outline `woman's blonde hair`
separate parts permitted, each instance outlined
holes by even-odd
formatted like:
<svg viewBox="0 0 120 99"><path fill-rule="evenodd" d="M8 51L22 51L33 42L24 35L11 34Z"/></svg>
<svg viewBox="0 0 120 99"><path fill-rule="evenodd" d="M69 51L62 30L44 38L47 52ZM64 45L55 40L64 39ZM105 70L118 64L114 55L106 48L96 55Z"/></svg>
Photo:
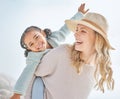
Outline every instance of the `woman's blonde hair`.
<svg viewBox="0 0 120 99"><path fill-rule="evenodd" d="M100 34L96 32L96 38L95 45L96 53L95 64L96 68L94 74L94 78L95 76L96 83L95 87L96 87L102 91L103 93L104 91L104 84L106 84L108 89L113 89L114 87L114 81L112 77L113 73L111 66L111 60L110 56L109 51L110 50L106 43L104 39ZM75 67L78 73L80 73L85 63L84 60L82 60L81 56L81 52L80 51L76 51L74 46L75 46L74 44L71 48L71 58L73 66Z"/></svg>

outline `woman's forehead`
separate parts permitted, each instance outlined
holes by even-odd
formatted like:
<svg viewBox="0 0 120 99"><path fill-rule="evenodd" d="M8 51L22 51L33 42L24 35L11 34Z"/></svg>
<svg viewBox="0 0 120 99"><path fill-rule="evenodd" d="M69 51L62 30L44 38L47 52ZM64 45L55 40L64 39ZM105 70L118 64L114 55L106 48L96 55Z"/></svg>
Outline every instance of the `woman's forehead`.
<svg viewBox="0 0 120 99"><path fill-rule="evenodd" d="M82 24L77 24L77 28L78 27L85 29L92 29L90 28L89 27Z"/></svg>
<svg viewBox="0 0 120 99"><path fill-rule="evenodd" d="M87 26L81 24L77 24L77 27L75 28L80 29L84 29L90 31L95 31Z"/></svg>

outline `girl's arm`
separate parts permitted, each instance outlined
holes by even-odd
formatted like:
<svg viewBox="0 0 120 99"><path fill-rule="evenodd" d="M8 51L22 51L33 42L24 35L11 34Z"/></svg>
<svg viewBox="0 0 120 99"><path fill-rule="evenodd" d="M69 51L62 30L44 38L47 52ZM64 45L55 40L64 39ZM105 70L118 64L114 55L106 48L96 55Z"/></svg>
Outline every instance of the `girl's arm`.
<svg viewBox="0 0 120 99"><path fill-rule="evenodd" d="M44 54L45 54L50 50L45 50L47 51L39 52L29 52L26 62L28 62L25 64L27 64L19 78L16 83L14 89L14 93L15 93L13 97L20 97L20 95L25 95L27 89L33 76L35 71L37 67L40 62L40 61ZM10 99L14 99L16 98L12 98ZM17 98L15 99L20 99L18 98Z"/></svg>
<svg viewBox="0 0 120 99"><path fill-rule="evenodd" d="M68 35L69 33L70 35L70 32L65 23L58 31L55 31L52 33L51 34L48 38L48 42L53 46L51 47L55 47L59 45L61 41L62 42L65 41L65 40ZM83 4L81 4L78 9L78 12L70 19L75 20L79 19L79 21L82 17L83 19L83 14L86 14L89 10L90 9L85 10L85 3Z"/></svg>

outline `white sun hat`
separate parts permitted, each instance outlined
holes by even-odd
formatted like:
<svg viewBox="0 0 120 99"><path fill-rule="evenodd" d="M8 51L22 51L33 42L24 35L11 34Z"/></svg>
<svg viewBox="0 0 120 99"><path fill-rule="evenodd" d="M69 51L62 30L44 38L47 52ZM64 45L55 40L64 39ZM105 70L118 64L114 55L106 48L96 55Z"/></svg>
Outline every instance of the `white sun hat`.
<svg viewBox="0 0 120 99"><path fill-rule="evenodd" d="M105 17L100 14L96 13L95 13L90 12L86 14L82 19L78 20L65 20L65 22L67 26L71 31L75 33L76 32L76 28L78 24L81 24L88 27L92 29L101 35L105 40L107 44L110 49L114 49L110 44L108 38L107 37L107 33L108 25L106 20Z"/></svg>

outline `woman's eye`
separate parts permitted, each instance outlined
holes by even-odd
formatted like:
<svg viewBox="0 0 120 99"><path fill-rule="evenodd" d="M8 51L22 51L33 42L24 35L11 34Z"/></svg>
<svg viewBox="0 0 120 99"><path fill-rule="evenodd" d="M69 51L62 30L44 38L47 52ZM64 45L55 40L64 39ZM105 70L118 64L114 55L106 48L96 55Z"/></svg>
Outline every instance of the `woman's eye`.
<svg viewBox="0 0 120 99"><path fill-rule="evenodd" d="M81 30L82 33L86 33L86 31L85 30Z"/></svg>

